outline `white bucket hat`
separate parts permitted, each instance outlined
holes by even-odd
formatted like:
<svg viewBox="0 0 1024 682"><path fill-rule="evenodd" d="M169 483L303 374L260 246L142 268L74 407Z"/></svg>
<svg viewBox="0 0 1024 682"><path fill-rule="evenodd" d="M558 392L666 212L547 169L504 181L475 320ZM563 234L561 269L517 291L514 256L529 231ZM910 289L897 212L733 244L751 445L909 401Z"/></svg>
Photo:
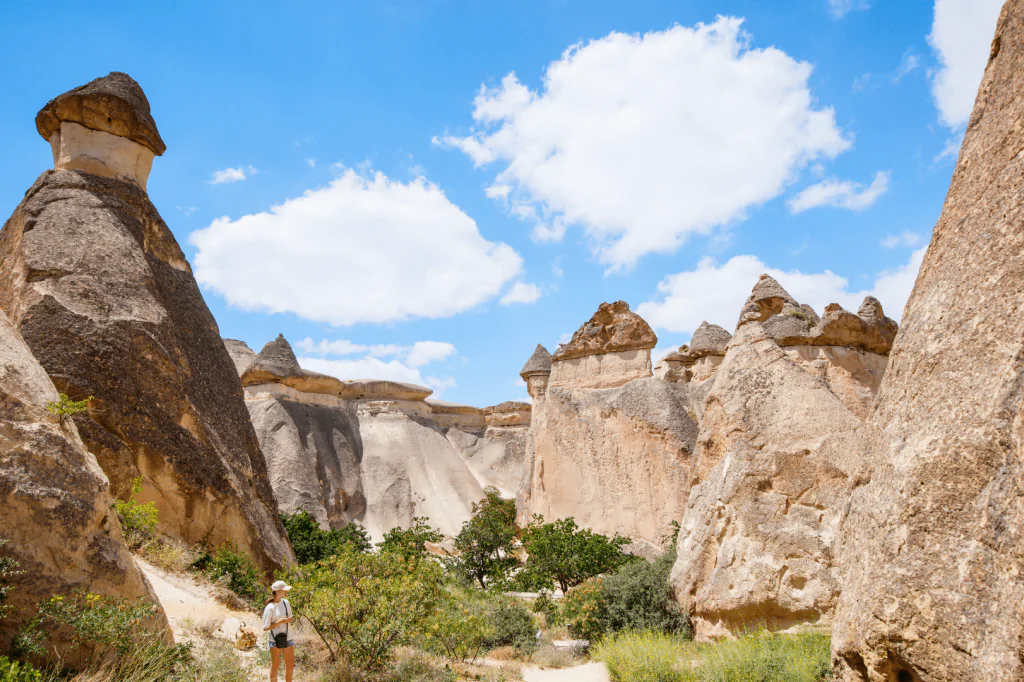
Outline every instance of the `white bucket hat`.
<svg viewBox="0 0 1024 682"><path fill-rule="evenodd" d="M281 591L289 591L293 588L283 580L279 580L274 582L271 586L271 590L274 592Z"/></svg>

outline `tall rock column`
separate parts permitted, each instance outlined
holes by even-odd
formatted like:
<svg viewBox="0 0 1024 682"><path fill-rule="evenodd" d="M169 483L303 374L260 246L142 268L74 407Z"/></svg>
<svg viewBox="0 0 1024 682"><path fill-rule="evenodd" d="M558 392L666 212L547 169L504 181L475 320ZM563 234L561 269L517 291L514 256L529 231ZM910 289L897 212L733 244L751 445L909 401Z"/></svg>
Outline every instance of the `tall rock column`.
<svg viewBox="0 0 1024 682"><path fill-rule="evenodd" d="M1024 207L1021 190L1024 175L1024 0L1008 0L1002 10L985 72L944 207L915 283L870 422L868 482L854 492L843 534L844 587L833 628L833 660L837 679L910 682L1024 679L1024 453Z"/></svg>
<svg viewBox="0 0 1024 682"><path fill-rule="evenodd" d="M88 417L76 420L84 443L95 455L116 491L125 491L133 477L144 476L141 500L156 502L161 532L189 541L236 541L268 572L290 560L291 551L278 515L262 455L244 404L241 383L185 257L144 190L151 161L165 150L143 90L127 74L113 73L55 98L37 114L37 129L54 150L55 170L42 173L0 232L0 304L59 390L79 399L93 396Z"/></svg>

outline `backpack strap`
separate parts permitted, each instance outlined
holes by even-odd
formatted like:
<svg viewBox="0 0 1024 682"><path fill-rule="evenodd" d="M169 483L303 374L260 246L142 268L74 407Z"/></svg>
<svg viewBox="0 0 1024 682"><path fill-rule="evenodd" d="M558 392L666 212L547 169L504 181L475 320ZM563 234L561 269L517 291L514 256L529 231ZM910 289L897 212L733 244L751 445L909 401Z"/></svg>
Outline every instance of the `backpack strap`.
<svg viewBox="0 0 1024 682"><path fill-rule="evenodd" d="M286 608L286 617L291 618L290 613L290 606L289 601L285 599L281 601L283 601ZM290 623L286 623L286 638L290 633Z"/></svg>

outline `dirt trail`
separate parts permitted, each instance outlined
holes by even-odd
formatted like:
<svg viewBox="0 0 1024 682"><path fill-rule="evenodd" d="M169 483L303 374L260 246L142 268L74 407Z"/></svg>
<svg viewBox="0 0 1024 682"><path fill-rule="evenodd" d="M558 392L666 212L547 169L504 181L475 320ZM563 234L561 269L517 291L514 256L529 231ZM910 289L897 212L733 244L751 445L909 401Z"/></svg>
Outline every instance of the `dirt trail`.
<svg viewBox="0 0 1024 682"><path fill-rule="evenodd" d="M602 663L592 662L577 667L553 670L542 670L531 667L523 668L523 676L524 682L609 682L610 678L605 667Z"/></svg>

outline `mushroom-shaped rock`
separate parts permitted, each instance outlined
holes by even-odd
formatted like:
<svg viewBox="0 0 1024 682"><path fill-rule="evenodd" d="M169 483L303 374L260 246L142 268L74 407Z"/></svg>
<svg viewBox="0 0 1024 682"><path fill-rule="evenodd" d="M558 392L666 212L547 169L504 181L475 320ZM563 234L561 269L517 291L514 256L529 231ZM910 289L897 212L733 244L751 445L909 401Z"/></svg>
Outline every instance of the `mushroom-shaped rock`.
<svg viewBox="0 0 1024 682"><path fill-rule="evenodd" d="M730 333L719 325L710 324L704 320L694 333L688 346L688 356L694 359L710 355L717 355L724 356L728 344L732 337Z"/></svg>
<svg viewBox="0 0 1024 682"><path fill-rule="evenodd" d="M530 376L539 375L548 375L551 373L552 361L552 356L543 345L538 344L534 352L520 371L520 375L524 381L528 381Z"/></svg>
<svg viewBox="0 0 1024 682"><path fill-rule="evenodd" d="M738 326L753 321L761 322L782 312L784 306L788 303L795 307L800 307L796 300L773 278L767 274L762 274L752 290L751 294L746 301L742 310Z"/></svg>
<svg viewBox="0 0 1024 682"><path fill-rule="evenodd" d="M283 384L301 392L339 396L344 389L344 383L335 377L305 370L300 366L289 342L281 334L272 341L267 343L250 363L241 376L242 385L246 387L264 384Z"/></svg>
<svg viewBox="0 0 1024 682"><path fill-rule="evenodd" d="M112 72L107 75L64 93L51 100L36 115L36 127L41 136L48 141L61 129L61 124L65 122L74 123L95 131L99 131L132 140L146 147L158 156L166 152L166 145L162 139L150 111L149 101L139 84L125 73Z"/></svg>
<svg viewBox="0 0 1024 682"><path fill-rule="evenodd" d="M432 389L414 384L387 380L365 379L344 381L341 397L346 399L395 400L423 401L433 393Z"/></svg>
<svg viewBox="0 0 1024 682"><path fill-rule="evenodd" d="M787 305L781 313L766 320L763 324L768 333L782 346L808 345L813 346L842 346L887 356L898 331L898 324L885 316L880 303L874 297L866 297L857 314L847 311L836 303L828 304L822 318L806 313L806 306L797 307Z"/></svg>
<svg viewBox="0 0 1024 682"><path fill-rule="evenodd" d="M631 310L625 300L612 303L602 303L592 318L575 332L568 343L560 347L553 357L556 362L588 356L616 352L652 349L657 343L657 337L646 321Z"/></svg>

